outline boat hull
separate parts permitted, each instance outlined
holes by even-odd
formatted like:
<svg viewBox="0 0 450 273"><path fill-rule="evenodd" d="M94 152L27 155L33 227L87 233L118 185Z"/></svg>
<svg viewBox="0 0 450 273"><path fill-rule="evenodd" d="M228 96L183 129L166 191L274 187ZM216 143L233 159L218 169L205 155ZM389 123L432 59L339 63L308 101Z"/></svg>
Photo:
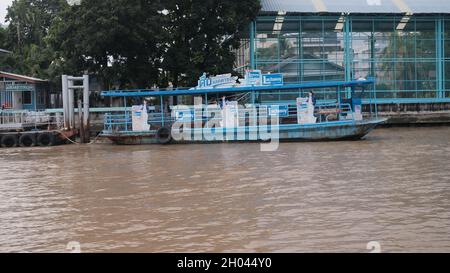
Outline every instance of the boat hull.
<svg viewBox="0 0 450 273"><path fill-rule="evenodd" d="M282 142L322 141L357 140L364 138L369 133L378 125L384 123L387 119L375 119L364 121L332 122L326 123L305 125L289 124L279 125L276 139ZM156 131L148 132L131 132L109 133L103 133L102 136L111 140L114 144L125 145L163 144L158 140ZM239 130L245 131L244 137L239 138L237 132L228 134L224 131L222 140L211 140L202 136L198 139L190 140L170 141L170 143L209 143L232 142L263 142L275 139L265 139L259 132L254 132L255 139L249 137L249 132L253 132L250 127L238 129Z"/></svg>

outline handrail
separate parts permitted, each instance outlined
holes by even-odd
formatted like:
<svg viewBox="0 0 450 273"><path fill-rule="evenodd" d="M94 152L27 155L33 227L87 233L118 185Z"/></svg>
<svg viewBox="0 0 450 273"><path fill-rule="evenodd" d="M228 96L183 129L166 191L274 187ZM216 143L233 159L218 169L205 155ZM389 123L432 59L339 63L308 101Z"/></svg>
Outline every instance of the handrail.
<svg viewBox="0 0 450 273"><path fill-rule="evenodd" d="M348 103L342 103L340 108L336 103L331 103L329 104L324 104L316 106L316 114L319 115L319 119L318 123L325 123L330 122L330 114L335 114L339 117L340 116L345 117L345 120L350 121L355 120L353 115L352 106ZM104 121L104 132L128 132L132 130L132 122L131 113L128 112L123 114L105 114ZM148 119L148 123L151 129L156 129L166 124L171 124L177 120L169 113L163 113L159 112L157 113L150 113ZM202 122L202 126L206 126L208 122L219 122L223 121L222 116L215 116L212 118L205 115L207 108L209 112L213 110L217 111L221 109L220 107L214 109L209 107L209 105L204 105L201 109L201 115L194 115L182 122ZM239 111L239 113L237 121L239 125L245 126L249 118L253 118L258 123L258 118L261 112L256 111L254 117L246 116L249 112L244 110L248 108L243 108L244 111ZM284 106L288 106L288 114L279 118L281 119L297 119L297 105L288 104L284 104ZM320 109L326 109L327 107L336 109L334 113L330 113L322 120L322 114L320 114ZM255 105L258 109L262 107L267 107L267 105L259 105ZM190 110L194 110L194 106L191 107ZM270 115L268 111L266 115Z"/></svg>
<svg viewBox="0 0 450 273"><path fill-rule="evenodd" d="M48 128L52 128L57 129L62 127L62 118L55 114L49 114L42 111L13 112L7 111L0 111L0 129L3 130L14 130L12 129L21 130L27 128L36 128L45 126Z"/></svg>

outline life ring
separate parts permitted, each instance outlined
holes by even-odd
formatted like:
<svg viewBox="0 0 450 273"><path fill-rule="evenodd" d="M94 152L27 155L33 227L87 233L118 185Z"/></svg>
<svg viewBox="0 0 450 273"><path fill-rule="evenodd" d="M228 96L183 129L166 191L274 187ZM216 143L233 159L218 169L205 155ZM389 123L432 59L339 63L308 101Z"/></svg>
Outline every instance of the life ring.
<svg viewBox="0 0 450 273"><path fill-rule="evenodd" d="M38 135L37 139L37 143L39 146L46 147L53 146L56 144L56 140L55 136L52 133L46 132Z"/></svg>
<svg viewBox="0 0 450 273"><path fill-rule="evenodd" d="M19 145L22 147L32 147L36 146L36 136L33 134L22 134L19 138Z"/></svg>
<svg viewBox="0 0 450 273"><path fill-rule="evenodd" d="M17 135L6 135L1 138L1 147L8 148L17 147L18 143Z"/></svg>
<svg viewBox="0 0 450 273"><path fill-rule="evenodd" d="M159 144L167 144L171 142L172 140L171 131L170 129L165 127L160 127L162 128L159 128L156 134L156 137Z"/></svg>

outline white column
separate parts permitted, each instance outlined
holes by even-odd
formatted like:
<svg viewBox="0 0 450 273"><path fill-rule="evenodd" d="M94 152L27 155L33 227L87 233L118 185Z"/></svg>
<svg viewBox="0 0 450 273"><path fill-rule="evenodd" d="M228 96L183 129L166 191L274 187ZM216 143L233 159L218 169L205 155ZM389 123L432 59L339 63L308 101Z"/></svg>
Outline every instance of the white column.
<svg viewBox="0 0 450 273"><path fill-rule="evenodd" d="M84 122L85 129L87 129L89 122L89 77L88 75L84 75L83 78L83 112L84 118L83 122Z"/></svg>
<svg viewBox="0 0 450 273"><path fill-rule="evenodd" d="M62 75L62 95L63 109L64 127L65 129L69 129L70 123L69 110L68 91L68 76L66 75Z"/></svg>
<svg viewBox="0 0 450 273"><path fill-rule="evenodd" d="M68 93L69 115L69 117L70 129L76 128L75 127L75 120L74 101L74 90L73 88L69 88ZM69 81L69 86L73 86L73 82L71 81Z"/></svg>

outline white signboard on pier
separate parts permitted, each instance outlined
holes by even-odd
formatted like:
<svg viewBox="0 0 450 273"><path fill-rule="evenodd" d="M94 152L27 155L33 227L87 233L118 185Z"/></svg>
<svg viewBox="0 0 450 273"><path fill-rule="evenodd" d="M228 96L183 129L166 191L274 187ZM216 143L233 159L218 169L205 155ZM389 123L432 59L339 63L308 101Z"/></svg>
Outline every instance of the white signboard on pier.
<svg viewBox="0 0 450 273"><path fill-rule="evenodd" d="M147 131L151 130L150 129L150 125L148 123L148 119L147 106L145 103L144 105L136 106L132 106L132 130L136 132Z"/></svg>
<svg viewBox="0 0 450 273"><path fill-rule="evenodd" d="M312 102L312 98L311 97L309 98L297 98L297 112L298 124L312 124L316 123L317 119L314 115L314 106Z"/></svg>

